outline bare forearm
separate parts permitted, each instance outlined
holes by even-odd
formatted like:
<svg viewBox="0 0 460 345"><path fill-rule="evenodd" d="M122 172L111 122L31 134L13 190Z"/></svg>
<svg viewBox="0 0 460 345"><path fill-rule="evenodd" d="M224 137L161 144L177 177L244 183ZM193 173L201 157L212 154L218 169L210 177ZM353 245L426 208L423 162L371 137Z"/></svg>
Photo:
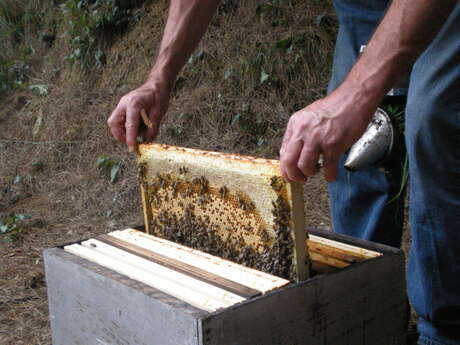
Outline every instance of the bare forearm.
<svg viewBox="0 0 460 345"><path fill-rule="evenodd" d="M416 59L426 48L440 30L455 5L456 0L394 0L386 15L374 34L365 51L343 82L336 90L326 97L317 101L292 115L285 134L280 154L282 175L291 181L305 182L308 176L312 176L318 172L318 158L323 155L325 176L327 181L335 181L340 157L362 135L383 97L399 78L410 69Z"/></svg>
<svg viewBox="0 0 460 345"><path fill-rule="evenodd" d="M220 0L172 0L166 25L158 56L154 66L151 71L148 80L156 80L160 79L169 83L173 83L177 75L198 44L205 32L219 4Z"/></svg>
<svg viewBox="0 0 460 345"><path fill-rule="evenodd" d="M342 86L356 91L360 96L356 97L363 100L363 106L376 107L381 101L383 97L402 75L408 73L412 65L418 57L426 48L439 31L455 5L456 0L419 0L415 1L405 0L394 0L382 22L377 29L363 54L351 71Z"/></svg>

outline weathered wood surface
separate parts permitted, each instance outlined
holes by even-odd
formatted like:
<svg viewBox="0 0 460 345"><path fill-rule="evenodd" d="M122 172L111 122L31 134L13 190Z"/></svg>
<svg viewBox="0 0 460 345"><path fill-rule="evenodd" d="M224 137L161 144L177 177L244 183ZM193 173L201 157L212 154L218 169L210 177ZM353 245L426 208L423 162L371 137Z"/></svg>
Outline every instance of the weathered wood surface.
<svg viewBox="0 0 460 345"><path fill-rule="evenodd" d="M162 292L81 258L57 248L44 251L53 345L195 345L201 342L196 320L204 317L206 313Z"/></svg>
<svg viewBox="0 0 460 345"><path fill-rule="evenodd" d="M401 254L390 254L352 265L347 268L323 275L295 285L277 290L261 298L256 298L230 308L224 311L214 313L202 321L203 345L378 345L399 345L404 344L406 305L404 267L404 262Z"/></svg>
<svg viewBox="0 0 460 345"><path fill-rule="evenodd" d="M386 245L357 238L349 236L336 233L332 231L322 230L309 227L305 230L311 235L320 237L324 240L328 239L334 241L339 242L338 248L340 248L344 245L349 245L356 249L353 251L357 253L362 253L363 256L367 258L377 257L379 253L382 254L401 254L401 250L397 248L391 247Z"/></svg>
<svg viewBox="0 0 460 345"><path fill-rule="evenodd" d="M100 236L96 238L65 246L64 250L151 286L182 300L198 308L208 311L214 311L221 308L225 308L279 287L286 285L289 281L273 276L194 250L160 238L131 229L127 229Z"/></svg>
<svg viewBox="0 0 460 345"><path fill-rule="evenodd" d="M309 238L307 242L309 251L319 253L324 255L330 257L342 260L346 262L351 263L358 262L377 257L382 255L381 253L354 246L322 237L310 234Z"/></svg>
<svg viewBox="0 0 460 345"><path fill-rule="evenodd" d="M220 237L221 241L238 252L251 247L254 253L262 254L267 248L272 248L273 243L282 241L282 247L288 250L287 255L283 254L280 258L292 256L294 270L290 277L300 281L306 279L309 275L308 255L305 246L304 218L302 189L299 185L286 183L281 177L279 171L279 161L229 154L202 151L155 144L139 145L138 157L146 231L167 238L173 234L192 231L190 226L181 227L187 220L187 214L193 214L194 221L201 224L214 234ZM289 245L286 239L278 239L277 230L287 225ZM265 259L261 255L259 261Z"/></svg>
<svg viewBox="0 0 460 345"><path fill-rule="evenodd" d="M65 247L64 250L81 257L113 270L130 278L144 283L182 300L198 308L208 311L214 311L221 308L226 308L246 299L214 285L193 278L186 274L181 273L127 252L106 244L97 240L91 239L80 244L75 244Z"/></svg>
<svg viewBox="0 0 460 345"><path fill-rule="evenodd" d="M332 268L344 268L354 263L364 261L373 258L381 256L383 253L373 250L367 249L346 243L334 239L335 234L329 235L329 239L323 236L313 235L311 232L307 241L308 252L313 264L320 264L320 265Z"/></svg>
<svg viewBox="0 0 460 345"><path fill-rule="evenodd" d="M109 232L109 236L143 248L151 252L157 253L169 258L198 267L210 273L224 278L255 290L265 293L271 290L287 285L290 282L275 276L246 267L194 249L132 229Z"/></svg>
<svg viewBox="0 0 460 345"><path fill-rule="evenodd" d="M97 240L148 260L169 268L173 270L190 276L194 278L216 286L233 293L246 299L260 295L261 291L253 289L228 279L216 274L211 273L199 267L193 266L170 257L168 257L116 238L112 236L105 235L97 236Z"/></svg>
<svg viewBox="0 0 460 345"><path fill-rule="evenodd" d="M335 234L314 231L315 235L381 253L378 257L352 264L346 268L319 275L306 281L275 290L264 295L213 313L204 312L167 294L59 249L53 249L45 251L45 263L53 338L53 345L95 345L105 344L136 345L180 345L185 344L218 345L404 345L406 305L404 267L404 258L400 250Z"/></svg>

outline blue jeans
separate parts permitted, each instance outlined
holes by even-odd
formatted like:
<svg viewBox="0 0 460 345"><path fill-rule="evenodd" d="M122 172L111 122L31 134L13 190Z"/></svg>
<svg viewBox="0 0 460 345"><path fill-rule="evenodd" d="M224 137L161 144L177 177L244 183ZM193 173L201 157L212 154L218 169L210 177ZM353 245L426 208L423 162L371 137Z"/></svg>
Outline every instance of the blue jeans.
<svg viewBox="0 0 460 345"><path fill-rule="evenodd" d="M412 237L407 278L409 299L418 314L419 345L460 345L460 3L458 3L440 32L414 65L411 73L407 97L405 139L408 153L410 177L409 213ZM364 171L350 173L343 169L343 156L338 180L329 186L334 231L394 246L400 246L401 241L403 208L402 199L389 203L399 188L402 168L396 164L389 168L389 172L383 172L375 168ZM335 89L345 77L355 62L361 45L366 44L384 14L389 2L385 0L333 0L340 23L332 76L328 91Z"/></svg>

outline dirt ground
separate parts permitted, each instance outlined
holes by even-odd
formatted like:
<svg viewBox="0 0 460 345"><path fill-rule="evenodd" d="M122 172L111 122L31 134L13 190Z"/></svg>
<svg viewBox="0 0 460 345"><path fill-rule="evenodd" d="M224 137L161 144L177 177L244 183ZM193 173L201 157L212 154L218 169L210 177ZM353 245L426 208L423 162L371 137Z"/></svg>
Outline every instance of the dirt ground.
<svg viewBox="0 0 460 345"><path fill-rule="evenodd" d="M63 27L59 30L53 46L43 51L43 59L35 70L34 78L50 86L49 96L40 97L25 89L11 93L0 102L0 220L12 215L25 214L31 217L18 222L19 231L13 237L0 234L0 345L51 345L43 267L42 251L46 248L142 223L140 198L134 157L112 139L106 125L106 119L122 95L142 83L156 53L167 11L167 1L151 1L143 5L139 22L124 33L105 43L106 64L87 73L65 61L64 56L69 43ZM332 59L336 22L329 2L300 1L266 7L253 0L229 2L220 11L194 57L190 60L176 85L168 116L163 123L158 141L163 143L210 150L241 153L276 159L284 128L291 113L324 94ZM322 177L318 175L305 185L306 221L309 226L330 228L327 194ZM121 167L116 181L112 184L96 162L104 154ZM269 76L262 81L264 73Z"/></svg>

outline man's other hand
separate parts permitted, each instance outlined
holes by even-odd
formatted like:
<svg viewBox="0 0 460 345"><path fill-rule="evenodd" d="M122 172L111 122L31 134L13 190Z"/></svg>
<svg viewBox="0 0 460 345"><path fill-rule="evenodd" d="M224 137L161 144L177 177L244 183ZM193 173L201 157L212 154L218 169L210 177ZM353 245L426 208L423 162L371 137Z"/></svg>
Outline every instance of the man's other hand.
<svg viewBox="0 0 460 345"><path fill-rule="evenodd" d="M121 98L117 106L110 116L107 122L113 136L122 143L126 144L131 152L136 151L137 145L137 137L140 136L144 142L151 142L156 138L161 120L166 112L169 104L170 90L165 83L149 81L138 88L130 92ZM140 111L144 109L153 125L152 127L139 132L140 125L142 121Z"/></svg>
<svg viewBox="0 0 460 345"><path fill-rule="evenodd" d="M281 163L280 167L282 176L287 180L301 183L305 183L308 177L315 175L318 171L320 157L322 156L325 178L329 182L336 180L338 169L338 163L341 155L355 143L364 132L376 108L376 104L364 104L364 98L357 94L353 95L350 89L346 90L340 88L332 94L317 101L292 115L289 121L283 140L280 152Z"/></svg>

